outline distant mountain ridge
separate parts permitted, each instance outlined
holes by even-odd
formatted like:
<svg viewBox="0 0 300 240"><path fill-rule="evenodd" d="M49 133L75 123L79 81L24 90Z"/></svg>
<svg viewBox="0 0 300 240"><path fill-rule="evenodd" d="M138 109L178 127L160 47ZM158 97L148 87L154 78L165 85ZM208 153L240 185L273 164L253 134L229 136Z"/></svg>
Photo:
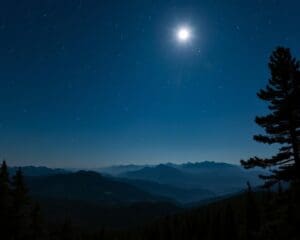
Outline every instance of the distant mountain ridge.
<svg viewBox="0 0 300 240"><path fill-rule="evenodd" d="M205 161L201 162L193 162L195 163L189 162L177 165L175 165L175 166L183 168L218 168L231 167L235 167L239 165L230 164L228 163L218 162L208 161Z"/></svg>
<svg viewBox="0 0 300 240"><path fill-rule="evenodd" d="M255 170L246 171L241 166L226 163L206 162L201 162L197 163L173 164L162 164L151 167L146 167L139 170L126 172L120 175L122 177L132 179L152 181L173 186L180 188L191 189L199 188L208 190L218 195L228 194L242 190L246 187L246 182L248 181L255 186L261 183L261 181L258 177L259 172Z"/></svg>
<svg viewBox="0 0 300 240"><path fill-rule="evenodd" d="M50 168L42 166L24 166L22 167L9 167L9 173L10 175L14 175L17 170L20 169L22 170L23 175L28 176L48 176L58 174L69 173L70 171L60 168Z"/></svg>
<svg viewBox="0 0 300 240"><path fill-rule="evenodd" d="M141 170L141 169L146 168L151 168L160 167L164 166L171 167L178 169L195 169L204 168L202 169L208 168L212 169L213 168L217 169L218 168L222 168L226 167L230 168L235 167L240 167L239 165L221 162L207 161L204 161L200 162L189 162L178 164L169 162L165 163L149 165L150 164L142 165L133 164L125 165L114 165L109 167L97 168L92 170L102 173L106 173L110 174L114 176L121 175L122 173Z"/></svg>
<svg viewBox="0 0 300 240"><path fill-rule="evenodd" d="M120 165L114 165L106 167L96 168L90 168L85 171L93 171L98 172L104 174L108 174L113 176L117 176L123 173L131 171L136 171L140 170L144 168L149 168L167 166L179 169L184 169L211 168L234 167L241 167L238 165L220 162L206 161L200 162L190 162L179 164L172 163L152 164L154 165L149 164L141 165L134 164ZM23 166L21 167L16 166L12 167L9 167L10 174L14 174L17 169L21 168L24 175L31 176L39 176L52 175L60 173L67 173L79 171L86 169L53 168L42 166Z"/></svg>

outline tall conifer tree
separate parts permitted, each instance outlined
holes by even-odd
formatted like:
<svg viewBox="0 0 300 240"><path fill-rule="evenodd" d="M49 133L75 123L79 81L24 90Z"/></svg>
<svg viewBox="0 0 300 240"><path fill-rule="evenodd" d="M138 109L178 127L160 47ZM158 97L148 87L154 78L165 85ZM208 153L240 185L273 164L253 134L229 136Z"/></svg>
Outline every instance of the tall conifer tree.
<svg viewBox="0 0 300 240"><path fill-rule="evenodd" d="M30 204L27 187L25 185L22 172L20 168L16 172L15 176L13 176L12 183L12 197L13 199L12 203L13 207L13 215L12 213L13 221L13 228L14 239L23 239L26 234L27 234L29 222L30 222L29 217L29 204Z"/></svg>
<svg viewBox="0 0 300 240"><path fill-rule="evenodd" d="M5 161L3 161L0 170L0 225L2 230L1 231L1 236L6 239L10 238L11 217L10 216L12 207L11 204L11 195L9 177L8 168Z"/></svg>
<svg viewBox="0 0 300 240"><path fill-rule="evenodd" d="M262 100L267 102L270 113L265 116L260 116L256 117L255 122L260 126L264 128L266 134L262 135L255 135L253 140L267 144L280 144L281 146L277 154L269 158L254 157L245 161L241 159L241 164L246 168L258 167L271 168L271 174L267 176L261 176L266 182L266 186L273 184L281 180L291 180L300 179L300 111L300 78L299 63L291 54L288 48L278 47L272 54L270 58L269 67L271 73L271 77L266 87L258 92L258 97Z"/></svg>

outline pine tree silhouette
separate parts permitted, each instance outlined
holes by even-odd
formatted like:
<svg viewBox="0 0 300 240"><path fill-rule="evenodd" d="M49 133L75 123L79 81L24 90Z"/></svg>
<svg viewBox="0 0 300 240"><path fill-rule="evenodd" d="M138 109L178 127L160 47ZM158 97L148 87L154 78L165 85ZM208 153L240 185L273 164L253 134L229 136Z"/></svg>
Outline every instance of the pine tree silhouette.
<svg viewBox="0 0 300 240"><path fill-rule="evenodd" d="M273 167L269 176L261 176L265 181L265 185L271 185L281 180L291 180L300 179L300 164L299 159L300 149L300 80L299 63L291 54L289 48L278 47L272 54L270 58L269 67L271 73L271 77L265 89L261 89L257 95L262 100L268 102L268 107L271 112L265 116L260 116L255 119L256 123L265 129L266 135L255 135L253 140L267 144L280 144L282 145L278 153L270 158L264 158L254 157L247 160L241 160L241 164L246 168L252 168L257 166L262 168Z"/></svg>
<svg viewBox="0 0 300 240"><path fill-rule="evenodd" d="M23 175L21 169L18 169L16 172L15 176L13 176L12 183L13 190L14 206L15 209L19 210L26 205L29 201L28 190L26 186L25 185Z"/></svg>
<svg viewBox="0 0 300 240"><path fill-rule="evenodd" d="M12 208L11 203L11 195L9 177L8 168L6 164L6 161L3 161L1 166L0 173L0 225L2 230L1 231L1 236L5 239L9 239L11 234L11 212Z"/></svg>
<svg viewBox="0 0 300 240"><path fill-rule="evenodd" d="M25 185L22 172L20 168L16 172L15 176L13 176L12 183L12 194L13 202L12 200L13 212L12 216L13 220L13 229L14 239L23 239L27 234L27 230L29 223L30 219L29 218L29 205L30 201L29 200L28 191Z"/></svg>

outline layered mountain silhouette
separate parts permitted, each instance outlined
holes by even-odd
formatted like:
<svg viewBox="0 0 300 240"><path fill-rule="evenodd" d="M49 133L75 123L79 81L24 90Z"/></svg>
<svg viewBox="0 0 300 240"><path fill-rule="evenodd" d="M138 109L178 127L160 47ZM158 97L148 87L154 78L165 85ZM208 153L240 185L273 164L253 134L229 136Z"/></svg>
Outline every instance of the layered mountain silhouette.
<svg viewBox="0 0 300 240"><path fill-rule="evenodd" d="M127 179L125 178L121 180L125 182L126 182L138 188L148 192L151 194L165 197L171 199L175 199L173 200L179 203L184 204L185 204L193 202L199 202L199 201L212 199L216 197L216 195L214 192L201 188L188 189L165 184L162 184L152 181L133 179Z"/></svg>
<svg viewBox="0 0 300 240"><path fill-rule="evenodd" d="M125 203L141 202L146 201L151 202L167 200L161 197L154 196L130 184L106 177L104 177L98 173L90 171L78 171L80 172L72 173L58 174L49 176L27 177L26 180L32 195L39 197L46 197L56 199L65 199L89 202L106 205L113 205Z"/></svg>
<svg viewBox="0 0 300 240"><path fill-rule="evenodd" d="M104 174L91 171L83 171L73 172L63 169L53 169L45 167L33 167L35 166L21 167L33 195L39 197L57 199L64 199L89 202L105 205L111 205L124 204L138 202L149 202L170 201L184 204L201 201L237 192L245 189L247 180L254 186L260 184L258 177L258 171L247 171L236 165L224 163L208 162L177 164L170 163L151 166L128 165L114 166L103 169L94 169ZM10 173L13 174L17 168L10 168Z"/></svg>
<svg viewBox="0 0 300 240"><path fill-rule="evenodd" d="M224 163L208 162L199 162L201 163L171 164L162 164L151 167L145 167L139 170L126 172L119 175L125 178L152 181L162 184L165 184L179 188L190 189L204 189L219 195L228 194L239 191L245 188L247 180L254 186L262 183L258 177L259 172L255 170L247 171L236 165Z"/></svg>
<svg viewBox="0 0 300 240"><path fill-rule="evenodd" d="M108 226L117 228L134 226L148 222L162 216L179 212L182 208L175 204L172 199L152 194L124 181L110 177L103 176L97 172L87 171L80 171L73 173L54 174L45 176L24 176L31 196L40 204L47 219L51 224L63 223L66 218L71 218L73 223L84 229L93 229L99 227Z"/></svg>

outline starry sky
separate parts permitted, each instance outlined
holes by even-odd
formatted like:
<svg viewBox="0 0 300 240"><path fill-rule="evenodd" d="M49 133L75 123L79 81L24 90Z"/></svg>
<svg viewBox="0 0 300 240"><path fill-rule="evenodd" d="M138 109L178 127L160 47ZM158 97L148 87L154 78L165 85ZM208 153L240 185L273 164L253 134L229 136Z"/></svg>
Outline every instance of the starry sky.
<svg viewBox="0 0 300 240"><path fill-rule="evenodd" d="M300 33L298 24L300 20L300 2L296 0L253 0L249 1L227 0L194 1L190 0L134 0L126 1L66 0L11 0L0 2L0 158L5 158L10 165L41 165L53 167L97 167L118 164L153 164L167 162L219 161L233 163L256 154L266 156L272 153L272 148L256 143L252 139L253 134L261 131L254 123L254 115L266 113L266 105L256 98L257 89L265 86L269 76L267 64L270 53L278 45L289 47L296 57L300 57ZM173 32L182 24L189 26L193 35L188 44L179 44Z"/></svg>

